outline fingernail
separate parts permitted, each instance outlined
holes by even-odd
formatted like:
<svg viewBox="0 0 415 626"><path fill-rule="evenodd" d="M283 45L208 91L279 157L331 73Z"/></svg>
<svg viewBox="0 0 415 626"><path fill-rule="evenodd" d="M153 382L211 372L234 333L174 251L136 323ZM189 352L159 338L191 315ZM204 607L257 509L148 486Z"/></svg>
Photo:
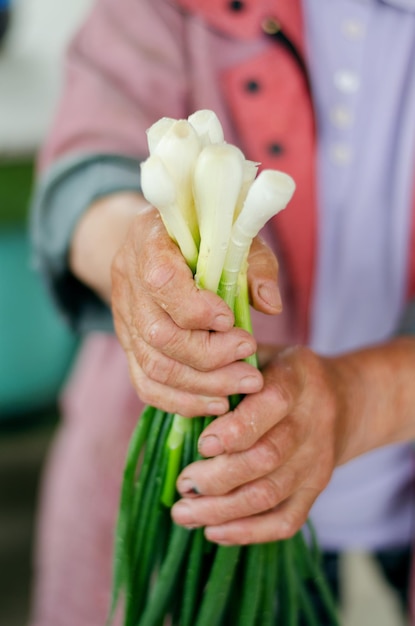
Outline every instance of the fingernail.
<svg viewBox="0 0 415 626"><path fill-rule="evenodd" d="M254 350L255 350L251 343L245 342L243 342L237 346L235 353L235 358L238 359L243 359L253 354Z"/></svg>
<svg viewBox="0 0 415 626"><path fill-rule="evenodd" d="M210 457L218 455L224 453L224 448L218 437L214 435L208 435L199 439L198 446L199 451L203 456Z"/></svg>
<svg viewBox="0 0 415 626"><path fill-rule="evenodd" d="M181 525L189 526L193 527L195 523L189 505L184 501L181 500L175 504L172 509L172 514L176 522Z"/></svg>
<svg viewBox="0 0 415 626"><path fill-rule="evenodd" d="M222 314L220 314L214 319L213 324L213 330L220 331L226 331L231 329L233 325L233 321L229 316Z"/></svg>
<svg viewBox="0 0 415 626"><path fill-rule="evenodd" d="M200 495L200 493L197 488L194 484L192 480L188 478L183 478L178 481L177 487L179 492L183 495L192 494L196 495Z"/></svg>
<svg viewBox="0 0 415 626"><path fill-rule="evenodd" d="M207 413L211 415L221 415L227 411L228 409L228 403L225 401L211 401L207 406Z"/></svg>
<svg viewBox="0 0 415 626"><path fill-rule="evenodd" d="M275 283L271 282L267 282L260 285L258 291L259 296L265 303L279 311L282 310L282 301L280 291L278 287Z"/></svg>
<svg viewBox="0 0 415 626"><path fill-rule="evenodd" d="M262 385L261 379L257 376L249 376L242 378L239 382L238 388L240 393L250 393L254 392L259 391Z"/></svg>

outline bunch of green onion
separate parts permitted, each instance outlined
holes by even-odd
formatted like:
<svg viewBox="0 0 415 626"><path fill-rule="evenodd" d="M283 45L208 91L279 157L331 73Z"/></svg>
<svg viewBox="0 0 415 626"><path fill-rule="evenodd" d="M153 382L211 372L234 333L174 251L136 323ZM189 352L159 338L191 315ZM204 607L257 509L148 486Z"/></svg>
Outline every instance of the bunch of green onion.
<svg viewBox="0 0 415 626"><path fill-rule="evenodd" d="M306 542L301 531L289 539L271 543L242 546L219 546L206 540L202 528L190 530L174 524L169 511L177 497L176 480L183 468L199 458L198 439L213 417L186 418L147 406L141 416L130 442L124 472L115 540L112 602L109 624L122 594L123 601L124 626L211 626L222 625L243 626L300 625L318 626L320 620L310 596L310 583L319 597L327 618L333 625L338 624L335 606L321 568L317 544L312 529ZM286 206L295 189L294 180L282 172L266 170L257 175L258 164L247 160L238 148L224 141L221 124L213 111L201 110L184 120L162 118L147 131L150 156L141 166L142 191L147 200L158 209L169 235L180 249L199 287L218 293L234 312L236 325L252 332L247 287L247 259L251 241L270 218ZM241 398L231 397L231 406L235 406ZM255 356L248 361L257 366Z"/></svg>

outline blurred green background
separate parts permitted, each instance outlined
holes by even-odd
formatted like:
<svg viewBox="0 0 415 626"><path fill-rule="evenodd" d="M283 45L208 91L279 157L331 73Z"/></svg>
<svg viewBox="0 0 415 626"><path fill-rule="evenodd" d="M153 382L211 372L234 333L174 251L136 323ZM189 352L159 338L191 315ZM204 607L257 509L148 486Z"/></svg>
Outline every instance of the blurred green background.
<svg viewBox="0 0 415 626"><path fill-rule="evenodd" d="M27 213L33 178L33 160L9 159L0 162L0 564L0 623L9 626L23 626L26 622L30 598L32 542L39 482L44 458L59 418L58 395L76 353L79 339L63 324L46 293L39 275L33 269L32 256L27 226Z"/></svg>
<svg viewBox="0 0 415 626"><path fill-rule="evenodd" d="M0 421L11 427L18 427L21 420L25 421L28 414L42 413L54 406L58 390L61 386L77 346L77 339L58 316L45 290L38 273L34 270L27 226L27 210L31 194L33 177L33 161L10 160L0 161L0 344Z"/></svg>
<svg viewBox="0 0 415 626"><path fill-rule="evenodd" d="M58 315L34 267L28 231L28 213L33 186L36 156L52 119L62 80L62 59L69 38L91 4L91 0L72 0L62 12L62 5L52 0L0 0L0 415L0 626L25 626L28 618L33 577L32 560L37 502L42 472L49 447L59 420L59 395L77 352L79 340ZM2 38L7 23L8 27Z"/></svg>

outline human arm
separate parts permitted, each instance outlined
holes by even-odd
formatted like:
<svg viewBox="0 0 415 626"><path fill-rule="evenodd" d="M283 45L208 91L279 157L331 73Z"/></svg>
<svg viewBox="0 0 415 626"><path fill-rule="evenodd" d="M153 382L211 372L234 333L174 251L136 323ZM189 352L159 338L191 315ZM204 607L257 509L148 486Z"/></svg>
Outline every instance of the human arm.
<svg viewBox="0 0 415 626"><path fill-rule="evenodd" d="M220 543L247 543L273 540L290 536L302 526L315 499L328 483L334 468L367 451L391 443L413 439L415 435L415 392L413 382L415 363L415 339L406 335L386 343L336 357L324 358L303 347L283 348L274 352L268 350L268 363L264 369L264 387L260 392L246 397L236 410L215 420L202 435L200 449L203 455L215 457L191 465L183 471L177 484L184 498L173 507L173 517L177 523L190 526L206 526L207 538ZM195 498L195 491L203 495ZM207 440L208 435L217 438Z"/></svg>
<svg viewBox="0 0 415 626"><path fill-rule="evenodd" d="M72 243L77 245L78 263L83 259L85 275L79 274L80 279L87 284L90 282L91 287L102 294L103 298L108 300L111 289L109 274L109 269L111 265L111 258L119 247L123 252L119 258L121 272L119 278L125 277L120 284L127 282L127 286L138 277L137 269L139 268L140 280L144 281L141 285L150 297L157 299L158 293L156 287L148 277L151 273L151 266L160 251L167 250L165 246L172 245L171 254L167 253L166 266L170 266L176 249L166 237L164 230L154 211L148 207L138 194L114 194L93 204L80 221ZM187 382L195 393L190 402L198 402L203 409L208 409L206 398L201 397L200 391L193 387L195 380L193 376L197 368L193 369ZM177 381L173 378L164 381L164 390L162 395L165 400L167 390L176 389L176 384L183 380L183 369L177 371L177 366L174 367L179 375ZM223 371L217 371L213 363L207 366L215 370L213 375L217 389L225 395L224 386ZM180 266L173 262L173 266L178 268L179 274L184 268L187 274L181 278L193 287L193 283L180 255L176 259ZM140 379L144 392L148 391L149 383L152 379L152 375L150 371L148 376ZM159 373L160 369L157 365L160 354L156 350L165 346L152 346L156 351L157 360L153 361L155 374ZM142 312L142 299L136 299L131 310ZM128 246L123 245L123 240L130 232L130 222L135 224L135 234L132 228ZM177 406L176 402L184 405L183 396L174 398L170 397L168 401L174 403L170 406ZM170 307L169 294L164 294L162 303L168 310ZM179 280L180 305L183 303L182 279ZM152 394L148 401L157 404L158 398ZM193 354L188 355L185 350L182 359L192 358ZM98 238L101 246L90 246ZM82 263L78 268L72 267L75 272L81 272ZM130 303L129 298L122 298L118 301ZM120 216L124 216L123 220L124 226L120 227ZM137 267L134 271L134 264L129 263L133 258ZM310 434L317 435L322 433L316 430ZM109 248L102 243L106 241L111 244ZM140 347L137 351L138 359L140 359ZM127 197L129 198L128 205L124 205ZM145 264L141 263L140 259L146 259ZM71 252L76 252L74 244ZM330 475L332 466L327 470ZM94 253L98 255L94 262ZM256 291L254 287L253 291L255 299ZM210 346L204 346L208 352ZM323 421L323 427L329 425ZM369 445L378 445L375 441ZM172 285L167 280L168 288ZM322 437L317 437L318 444ZM268 267L267 263L263 263L264 267ZM137 324L137 328L141 328L141 324ZM189 404L189 413L192 414L191 409ZM158 252L155 258L154 251ZM218 397L223 399L226 395ZM308 444L313 442L309 439ZM315 452L320 450L316 447ZM120 201L123 205L122 211ZM106 255L106 259L101 255ZM94 282L98 278L99 282ZM159 310L160 314L164 312Z"/></svg>
<svg viewBox="0 0 415 626"><path fill-rule="evenodd" d="M189 387L191 387L191 382L189 379L188 385L189 383ZM162 304L166 305L166 303L164 300ZM199 386L199 392L201 388ZM168 302L167 305L168 307ZM191 354L190 356L192 356Z"/></svg>
<svg viewBox="0 0 415 626"><path fill-rule="evenodd" d="M101 197L121 191L139 191L139 163L147 154L146 129L162 115L184 116L188 114L185 104L186 82L185 61L182 54L183 17L175 7L163 0L144 0L138 3L133 0L98 0L93 6L89 16L70 44L65 64L65 74L62 94L49 132L38 158L36 187L31 212L31 233L34 251L34 264L40 271L59 309L71 325L80 332L99 330L112 331L113 327L109 308L98 296L71 273L67 263L69 246L76 223L91 204ZM90 246L98 244L97 238L92 238Z"/></svg>
<svg viewBox="0 0 415 626"><path fill-rule="evenodd" d="M233 314L217 295L196 288L190 272L177 248L170 240L156 210L150 207L139 194L113 194L94 203L80 219L71 243L70 264L75 275L108 301L112 298L112 306L117 333L129 360L131 378L141 398L146 402L191 416L205 413L219 415L228 409L227 395L238 392L245 393L259 389L263 383L261 373L240 360L256 350L256 341L242 329L233 329ZM276 284L277 266L275 258L261 240L256 240L252 251L250 275L252 298L258 309L271 314L280 310L280 302ZM99 237L100 245L90 246Z"/></svg>
<svg viewBox="0 0 415 626"><path fill-rule="evenodd" d="M184 471L178 487L194 511L180 511L180 503L172 510L177 522L189 525L207 525L207 534L211 539L222 542L243 542L264 541L291 534L302 525L315 499L327 484L335 467L373 448L414 436L413 401L411 383L415 359L414 339L403 337L383 345L332 358L322 358L303 347L278 349L260 346L265 386L258 392L246 397L236 410L216 420L203 435L216 434L221 439L222 449L201 444L202 454L217 457L191 466ZM180 305L194 297L192 280L174 246L165 237L164 228L152 210L143 201L137 225L117 262L116 281L122 297L115 297L117 308L134 298L138 312L136 327L140 335L142 324L147 324L141 304L143 296L154 304L163 302L170 313L175 311L174 290L170 292L171 280L170 270L176 271ZM189 400L183 397L183 379L193 391L189 414L194 407L209 409L197 385L200 365L187 369L194 352L187 353L184 339L183 363L175 365L177 376L164 379L162 396L176 411ZM211 361L213 350L220 348L228 333L221 332L220 346L205 346L204 365L210 371L219 392L218 401L237 388L225 389L229 382L224 372ZM157 404L160 400L155 390L153 375L164 366L163 346L153 344L154 365L144 378L138 373L138 393L153 388L148 401ZM159 301L155 283L147 278L157 265L154 252L162 256L170 247L164 277L167 288ZM127 299L125 286L132 283L125 272L127 260L135 257L137 261L135 270L130 268L130 275L139 278ZM142 341L136 344L136 356L130 349L130 357L137 361L132 369L135 374L145 358ZM95 215L101 219L102 204L98 203L90 210L91 229ZM177 343L169 356L172 363L181 350ZM280 510L258 515L259 511L275 508L281 502ZM165 311L158 310L162 333ZM204 497L193 499L192 489L197 489ZM224 522L229 523L226 535L220 535ZM119 214L113 201L114 218ZM190 287L188 300L186 296L186 284ZM127 341L136 331L126 333ZM180 328L179 333L184 338L188 336ZM210 298L212 294L195 292Z"/></svg>

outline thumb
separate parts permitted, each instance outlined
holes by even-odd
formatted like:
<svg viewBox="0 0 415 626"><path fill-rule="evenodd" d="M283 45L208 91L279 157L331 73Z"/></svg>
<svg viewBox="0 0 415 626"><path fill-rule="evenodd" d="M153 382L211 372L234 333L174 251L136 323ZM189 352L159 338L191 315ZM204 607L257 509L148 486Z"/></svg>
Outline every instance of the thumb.
<svg viewBox="0 0 415 626"><path fill-rule="evenodd" d="M281 297L278 285L278 263L277 259L271 250L267 245L260 237L256 237L252 243L248 259L248 279L251 301L254 308L261 312L268 314L276 314L282 312L282 304Z"/></svg>

